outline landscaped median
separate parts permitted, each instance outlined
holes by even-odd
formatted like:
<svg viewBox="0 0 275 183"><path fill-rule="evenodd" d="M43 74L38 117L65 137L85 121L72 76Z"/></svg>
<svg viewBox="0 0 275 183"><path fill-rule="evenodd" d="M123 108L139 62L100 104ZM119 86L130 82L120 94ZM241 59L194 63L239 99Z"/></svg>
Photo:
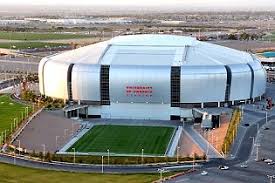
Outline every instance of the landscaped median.
<svg viewBox="0 0 275 183"><path fill-rule="evenodd" d="M15 182L38 183L36 182L47 183L66 183L71 182L84 183L88 182L97 183L126 183L137 183L135 182L143 183L147 183L152 182L159 179L159 174L155 173L156 174L106 174L84 173L78 173L66 172L56 171L42 170L27 168L11 165L0 163L0 177L1 175L0 183L8 183L12 181L10 180L15 180ZM167 173L163 176L168 176L174 173Z"/></svg>
<svg viewBox="0 0 275 183"><path fill-rule="evenodd" d="M239 108L235 108L233 111L233 113L227 131L222 148L222 152L227 155L230 150L231 146L234 141L235 138L237 134L238 127L241 121L241 117L242 113L240 109Z"/></svg>

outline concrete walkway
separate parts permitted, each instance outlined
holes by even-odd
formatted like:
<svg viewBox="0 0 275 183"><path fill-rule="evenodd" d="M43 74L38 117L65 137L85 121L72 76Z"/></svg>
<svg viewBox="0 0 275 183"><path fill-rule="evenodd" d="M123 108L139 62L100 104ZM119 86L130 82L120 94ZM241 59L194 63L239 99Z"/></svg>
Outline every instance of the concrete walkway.
<svg viewBox="0 0 275 183"><path fill-rule="evenodd" d="M81 131L77 134L67 143L56 153L58 154L62 154L66 153L67 150L73 145L83 136L95 125L92 124L85 124L87 125L83 125Z"/></svg>
<svg viewBox="0 0 275 183"><path fill-rule="evenodd" d="M181 136L182 134L182 130L183 130L182 126L179 126L176 131L172 140L172 143L170 145L166 154L169 157L174 157L177 147L178 144Z"/></svg>

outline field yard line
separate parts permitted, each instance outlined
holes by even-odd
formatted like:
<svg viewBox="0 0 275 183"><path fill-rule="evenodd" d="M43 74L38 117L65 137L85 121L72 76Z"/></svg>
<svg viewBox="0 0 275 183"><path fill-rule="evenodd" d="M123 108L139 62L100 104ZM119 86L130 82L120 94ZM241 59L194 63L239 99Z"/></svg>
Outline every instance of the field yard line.
<svg viewBox="0 0 275 183"><path fill-rule="evenodd" d="M176 151L178 143L182 133L182 126L178 126L178 127L172 138L171 137L172 141L169 143L166 154L168 157L173 157Z"/></svg>
<svg viewBox="0 0 275 183"><path fill-rule="evenodd" d="M90 124L89 129L86 128L84 129L75 136L67 143L58 151L58 153L60 152L65 153L63 152L67 153L66 151L74 144L83 136L91 129L95 126L92 124Z"/></svg>

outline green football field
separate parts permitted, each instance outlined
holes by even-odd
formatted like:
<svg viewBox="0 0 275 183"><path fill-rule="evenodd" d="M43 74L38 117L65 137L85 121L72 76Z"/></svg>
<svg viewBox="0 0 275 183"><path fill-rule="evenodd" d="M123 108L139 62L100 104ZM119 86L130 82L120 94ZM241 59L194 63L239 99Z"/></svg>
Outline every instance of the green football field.
<svg viewBox="0 0 275 183"><path fill-rule="evenodd" d="M0 42L0 48L11 49L27 49L40 48L51 47L49 48L53 47L66 46L69 44L55 43L38 42L25 41L21 41L23 42Z"/></svg>
<svg viewBox="0 0 275 183"><path fill-rule="evenodd" d="M74 34L56 33L45 33L27 32L14 32L8 31L10 32L4 31L0 31L0 39L11 40L20 40L24 41L45 40L49 40L68 39L72 39L83 38L87 38L91 36L89 35Z"/></svg>
<svg viewBox="0 0 275 183"><path fill-rule="evenodd" d="M17 103L16 103L10 99L10 96L6 95L0 95L0 133L1 133L5 130L9 130L8 134L9 134L11 126L11 123L13 123L15 118L21 119L22 117L22 112L25 112L25 107L27 106ZM29 112L31 110L30 106L29 108Z"/></svg>
<svg viewBox="0 0 275 183"><path fill-rule="evenodd" d="M110 153L123 154L135 154L139 155L144 148L144 155L165 155L166 150L175 129L171 127L162 127L140 126L128 126L106 125L99 125L95 126L89 131L72 146L68 150L68 152L72 152L74 150L71 148L75 148L77 152L97 152L106 153L109 148Z"/></svg>

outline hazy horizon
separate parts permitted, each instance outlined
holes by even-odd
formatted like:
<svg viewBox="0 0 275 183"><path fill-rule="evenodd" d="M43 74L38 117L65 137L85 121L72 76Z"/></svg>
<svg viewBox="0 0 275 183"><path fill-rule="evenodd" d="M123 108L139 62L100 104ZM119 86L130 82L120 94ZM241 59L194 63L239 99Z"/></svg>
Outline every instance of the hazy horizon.
<svg viewBox="0 0 275 183"><path fill-rule="evenodd" d="M77 0L79 1L71 0L8 0L10 1L0 2L0 5L5 6L3 5L10 6L18 6L22 5L31 6L42 6L40 5L53 6L59 5L66 6L77 6L81 7L86 6L87 8L95 6L118 7L145 7L143 8L149 7L158 8L161 10L167 8L183 9L184 10L188 9L195 10L201 9L204 10L240 10L238 11L247 10L261 11L268 10L266 11L275 10L275 0L251 0L253 1L245 0L138 0L140 1L134 0L131 1L127 0L101 0L96 2L89 0Z"/></svg>

